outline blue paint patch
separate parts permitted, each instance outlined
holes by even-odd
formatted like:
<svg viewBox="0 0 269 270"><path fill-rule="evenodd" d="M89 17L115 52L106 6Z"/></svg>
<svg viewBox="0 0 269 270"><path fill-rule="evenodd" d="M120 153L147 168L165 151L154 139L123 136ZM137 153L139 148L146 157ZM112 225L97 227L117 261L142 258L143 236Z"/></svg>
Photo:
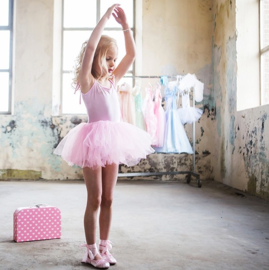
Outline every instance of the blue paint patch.
<svg viewBox="0 0 269 270"><path fill-rule="evenodd" d="M4 126L2 126L3 133L10 133L14 131L16 127L16 123L15 120L11 120L8 125Z"/></svg>
<svg viewBox="0 0 269 270"><path fill-rule="evenodd" d="M214 98L215 103L216 101L217 100L222 101L223 96L222 95L222 90L220 80L221 77L219 72L218 68L220 64L221 58L221 47L218 47L214 46L213 49L213 80Z"/></svg>
<svg viewBox="0 0 269 270"><path fill-rule="evenodd" d="M236 80L237 82L237 75L236 77L237 72L236 67L237 67L236 62L237 58L236 51L236 36L233 36L235 37L229 39L226 45L227 62L226 81L226 86L228 94L228 104L229 112L230 114L236 112L237 102L237 85Z"/></svg>
<svg viewBox="0 0 269 270"><path fill-rule="evenodd" d="M220 62L221 56L221 48L218 48L214 46L214 37L212 37L212 41L211 43L213 55L212 53L212 61L211 65L207 65L200 69L197 73L198 78L202 81L204 82L205 86L204 94L202 103L204 107L208 108L209 113L213 108L215 112L216 110L216 97L220 96L220 101L222 98L222 93L220 83L220 77L218 72L217 71ZM213 87L210 86L213 85Z"/></svg>
<svg viewBox="0 0 269 270"><path fill-rule="evenodd" d="M213 88L212 103L214 103L215 109L215 118L217 122L217 128L218 136L221 137L222 133L222 120L221 107L216 105L217 104L221 104L223 96L222 95L222 89L220 81L221 75L220 77L219 68L222 54L221 49L221 47L214 46L214 39L212 39L212 53L213 51L212 59L213 79Z"/></svg>
<svg viewBox="0 0 269 270"><path fill-rule="evenodd" d="M204 68L199 69L196 73L197 79L204 83L204 97L205 95L209 96L213 96L212 81L213 76L212 72L213 72L212 68L212 64L208 64L203 67Z"/></svg>
<svg viewBox="0 0 269 270"><path fill-rule="evenodd" d="M214 101L215 104L221 104L223 96L222 95L222 89L220 81L221 75L220 77L219 69L218 69L220 64L221 58L221 47L219 47L213 46L213 55L212 59L213 65L213 77ZM220 138L222 134L222 118L221 107L216 105L216 112L215 116L217 123L217 131Z"/></svg>
<svg viewBox="0 0 269 270"><path fill-rule="evenodd" d="M233 114L230 119L229 130L229 140L232 145L234 145L235 137L235 117Z"/></svg>

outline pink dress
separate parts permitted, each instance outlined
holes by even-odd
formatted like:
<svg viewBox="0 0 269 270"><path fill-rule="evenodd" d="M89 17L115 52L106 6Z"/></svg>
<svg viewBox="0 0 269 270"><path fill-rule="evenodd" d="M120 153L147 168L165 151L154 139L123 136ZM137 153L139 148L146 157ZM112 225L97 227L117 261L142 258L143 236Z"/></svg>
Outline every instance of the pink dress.
<svg viewBox="0 0 269 270"><path fill-rule="evenodd" d="M135 125L136 121L135 116L135 108L134 99L132 94L132 90L131 86L126 83L123 83L118 89L118 93L120 104L120 105L122 120L125 122Z"/></svg>
<svg viewBox="0 0 269 270"><path fill-rule="evenodd" d="M158 87L155 92L154 112L155 117L156 115L157 123L156 138L156 142L154 145L154 146L159 147L163 147L164 141L164 136L165 118L165 114L164 110L162 106L162 98L160 90L160 87Z"/></svg>
<svg viewBox="0 0 269 270"><path fill-rule="evenodd" d="M157 119L155 114L154 113L154 109L153 94L151 88L146 88L146 95L143 106L143 113L145 121L146 126L146 130L150 135L152 139L152 145L155 145L157 141L157 135L156 137L157 127Z"/></svg>
<svg viewBox="0 0 269 270"><path fill-rule="evenodd" d="M117 92L111 81L111 89L103 87L96 79L93 86L86 94L81 94L86 107L88 116L88 123L82 123L71 130L62 140L54 151L54 154L59 155L71 166L76 165L82 167L88 167L95 168L113 163L118 164L124 164L128 166L136 165L142 158L146 158L147 155L155 151L151 146L152 141L148 133L135 126L125 122L121 122L121 115Z"/></svg>

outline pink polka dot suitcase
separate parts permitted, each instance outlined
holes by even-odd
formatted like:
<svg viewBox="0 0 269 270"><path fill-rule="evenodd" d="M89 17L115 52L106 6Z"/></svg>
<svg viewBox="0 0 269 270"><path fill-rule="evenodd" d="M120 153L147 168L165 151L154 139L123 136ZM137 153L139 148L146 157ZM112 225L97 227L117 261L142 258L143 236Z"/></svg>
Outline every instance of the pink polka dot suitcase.
<svg viewBox="0 0 269 270"><path fill-rule="evenodd" d="M61 238L61 212L57 207L45 205L37 205L33 207L22 207L15 210L13 217L14 224L13 233L13 239L17 242L34 241Z"/></svg>

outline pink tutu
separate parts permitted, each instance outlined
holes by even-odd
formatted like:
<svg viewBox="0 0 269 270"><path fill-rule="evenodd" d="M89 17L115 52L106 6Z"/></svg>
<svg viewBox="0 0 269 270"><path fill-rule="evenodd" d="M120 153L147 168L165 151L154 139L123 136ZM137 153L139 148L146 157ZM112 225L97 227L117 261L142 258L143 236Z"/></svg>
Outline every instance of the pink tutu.
<svg viewBox="0 0 269 270"><path fill-rule="evenodd" d="M98 122L86 123L81 123L70 131L59 144L53 153L62 157L70 166L75 165L82 167L89 167L94 168L107 165L114 163L119 164L124 164L128 166L136 165L142 158L146 158L147 155L154 152L154 150L151 146L151 139L149 134L141 129L125 122L99 121Z"/></svg>

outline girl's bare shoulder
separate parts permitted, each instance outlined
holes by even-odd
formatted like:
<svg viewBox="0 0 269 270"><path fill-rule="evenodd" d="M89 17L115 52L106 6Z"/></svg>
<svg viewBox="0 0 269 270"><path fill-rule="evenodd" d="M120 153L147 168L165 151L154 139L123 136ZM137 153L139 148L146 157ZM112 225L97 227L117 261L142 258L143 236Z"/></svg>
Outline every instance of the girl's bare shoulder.
<svg viewBox="0 0 269 270"><path fill-rule="evenodd" d="M80 89L83 94L85 94L91 90L95 82L95 80L91 80L90 82L86 83L84 83L80 84Z"/></svg>
<svg viewBox="0 0 269 270"><path fill-rule="evenodd" d="M81 77L83 76L79 76L78 79L78 81L80 85L80 89L83 94L87 93L92 87L94 84L95 80L93 76L89 76L86 78Z"/></svg>

